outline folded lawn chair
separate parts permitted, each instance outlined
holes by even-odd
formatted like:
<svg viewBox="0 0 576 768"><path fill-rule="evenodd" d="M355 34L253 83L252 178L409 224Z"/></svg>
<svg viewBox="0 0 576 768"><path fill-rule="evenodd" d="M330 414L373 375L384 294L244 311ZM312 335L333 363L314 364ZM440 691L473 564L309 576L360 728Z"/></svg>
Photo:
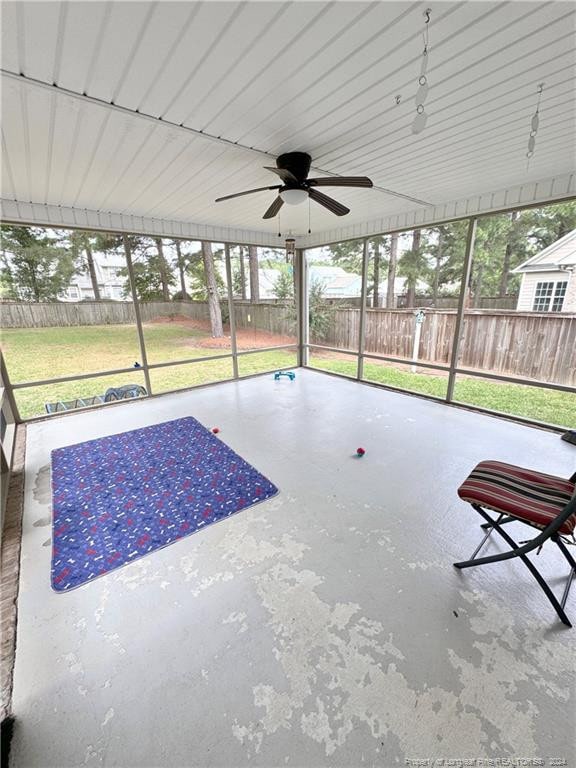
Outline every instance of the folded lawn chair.
<svg viewBox="0 0 576 768"><path fill-rule="evenodd" d="M45 403L45 409L48 414L80 408L120 400L133 398L147 395L147 391L143 386L135 384L131 384L113 388L115 387L108 388L104 395L98 395L51 403Z"/></svg>
<svg viewBox="0 0 576 768"><path fill-rule="evenodd" d="M564 610L571 584L576 572L576 562L566 547L565 542L575 543L574 534L576 526L576 472L570 479L566 479L496 461L483 461L477 465L458 490L459 497L470 503L486 522L480 526L487 532L469 560L455 563L455 567L460 569L519 558L524 562L552 604L562 622L568 626L572 626ZM543 577L528 557L528 553L539 549L548 540L552 540L558 547L570 565L570 571L562 598L558 600ZM521 545L514 541L502 526L514 520L542 530L536 537ZM513 548L509 551L488 557L476 558L494 530ZM490 516L486 508L498 514L496 519Z"/></svg>

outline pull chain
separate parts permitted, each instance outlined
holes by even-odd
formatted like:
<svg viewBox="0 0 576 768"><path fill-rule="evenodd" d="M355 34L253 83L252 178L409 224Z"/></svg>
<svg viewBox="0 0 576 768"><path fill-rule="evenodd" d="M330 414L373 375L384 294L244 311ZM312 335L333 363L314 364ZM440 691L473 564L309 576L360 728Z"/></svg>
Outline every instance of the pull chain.
<svg viewBox="0 0 576 768"><path fill-rule="evenodd" d="M308 197L308 234L311 234L311 204L310 197Z"/></svg>

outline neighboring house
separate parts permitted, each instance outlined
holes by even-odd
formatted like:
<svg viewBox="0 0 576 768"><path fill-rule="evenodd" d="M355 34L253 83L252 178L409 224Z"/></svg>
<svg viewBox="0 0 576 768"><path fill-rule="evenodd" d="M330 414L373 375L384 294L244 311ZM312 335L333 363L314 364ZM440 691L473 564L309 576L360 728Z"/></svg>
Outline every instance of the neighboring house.
<svg viewBox="0 0 576 768"><path fill-rule="evenodd" d="M311 265L308 269L308 281L309 285L317 284L321 286L322 296L327 299L360 297L362 284L361 276L346 272L343 268L336 266L329 266Z"/></svg>
<svg viewBox="0 0 576 768"><path fill-rule="evenodd" d="M403 277L396 277L394 281L394 299L395 297L394 307L398 306L398 298L406 296L408 292L407 283L407 278ZM388 281L385 280L379 284L379 291L380 305L381 307L385 305L387 294ZM417 295L424 295L430 292L430 286L425 281L417 280L415 288Z"/></svg>
<svg viewBox="0 0 576 768"><path fill-rule="evenodd" d="M126 278L118 277L118 271L126 267L125 257L121 254L96 252L94 256L94 261L101 299L111 299L119 301L125 300L124 289ZM79 273L73 276L70 283L65 292L59 296L60 301L71 302L76 302L95 298L91 280L87 268L83 273Z"/></svg>
<svg viewBox="0 0 576 768"><path fill-rule="evenodd" d="M362 283L361 276L346 272L343 268L335 266L320 266L314 265L309 267L308 274L309 285L315 282L322 284L322 296L327 299L340 298L357 298L361 296ZM396 277L394 281L394 295L396 300L407 293L407 279L403 277ZM387 279L379 283L379 295L381 306L385 303L387 292ZM418 279L416 286L416 292L421 293L429 289L428 284ZM371 294L373 286L369 283L367 293Z"/></svg>
<svg viewBox="0 0 576 768"><path fill-rule="evenodd" d="M576 312L576 231L575 229L522 264L513 271L523 275L516 308L519 311L552 312Z"/></svg>
<svg viewBox="0 0 576 768"><path fill-rule="evenodd" d="M269 268L261 268L258 270L259 288L259 294L261 299L276 299L276 286L278 281L282 274L279 269Z"/></svg>

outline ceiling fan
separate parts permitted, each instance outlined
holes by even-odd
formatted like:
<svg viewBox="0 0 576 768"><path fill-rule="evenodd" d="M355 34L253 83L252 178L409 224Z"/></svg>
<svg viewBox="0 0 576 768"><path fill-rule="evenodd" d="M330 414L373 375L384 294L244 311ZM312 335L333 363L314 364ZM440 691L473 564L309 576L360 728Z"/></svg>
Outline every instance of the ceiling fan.
<svg viewBox="0 0 576 768"><path fill-rule="evenodd" d="M369 178L363 176L307 178L312 160L309 154L301 152L292 152L280 155L276 161L277 167L264 167L279 176L283 184L258 188L217 198L215 202L226 200L266 190L279 190L278 195L264 214L263 219L270 219L277 215L284 203L296 205L310 198L338 216L348 215L350 209L328 196L317 190L316 187L327 186L356 187L370 188L374 185Z"/></svg>

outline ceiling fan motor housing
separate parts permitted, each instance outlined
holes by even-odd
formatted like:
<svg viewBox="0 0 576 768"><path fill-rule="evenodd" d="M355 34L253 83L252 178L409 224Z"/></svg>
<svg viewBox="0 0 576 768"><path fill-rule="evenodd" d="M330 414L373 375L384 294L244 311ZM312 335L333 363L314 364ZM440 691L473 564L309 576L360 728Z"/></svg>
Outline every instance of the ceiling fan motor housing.
<svg viewBox="0 0 576 768"><path fill-rule="evenodd" d="M276 164L279 169L289 170L298 180L302 184L306 179L309 173L312 159L309 154L301 152L292 152L280 155L276 160ZM288 182L285 186L291 186Z"/></svg>

